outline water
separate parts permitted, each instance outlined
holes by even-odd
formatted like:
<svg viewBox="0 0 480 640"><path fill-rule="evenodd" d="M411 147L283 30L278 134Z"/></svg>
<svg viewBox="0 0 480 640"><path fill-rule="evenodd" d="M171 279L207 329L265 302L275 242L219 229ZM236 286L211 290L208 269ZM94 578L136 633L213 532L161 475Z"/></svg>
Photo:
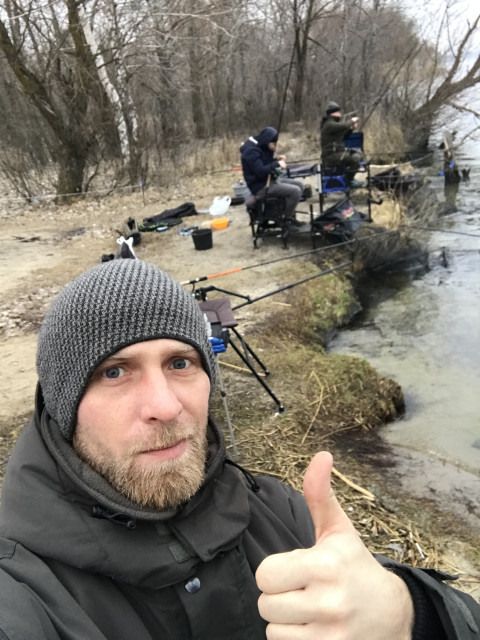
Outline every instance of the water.
<svg viewBox="0 0 480 640"><path fill-rule="evenodd" d="M420 232L430 251L431 269L425 276L413 280L393 277L379 282L360 325L340 333L331 346L332 351L359 355L367 359L380 373L397 381L404 391L406 406L405 416L382 429L383 437L395 448L404 477L403 484L419 495L448 495L449 501L472 502L463 515L474 513L480 525L480 143L469 143L457 156L459 167L470 167L470 182L460 184L456 202L458 211L453 215L436 221L433 225L444 230L473 234L479 237L438 232ZM433 181L443 193L443 178L437 178Z"/></svg>

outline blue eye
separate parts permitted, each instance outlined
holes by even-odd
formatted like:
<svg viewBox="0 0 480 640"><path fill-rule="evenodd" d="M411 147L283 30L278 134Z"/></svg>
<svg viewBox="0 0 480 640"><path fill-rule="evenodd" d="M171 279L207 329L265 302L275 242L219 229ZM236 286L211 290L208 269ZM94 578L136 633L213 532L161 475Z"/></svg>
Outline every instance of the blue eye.
<svg viewBox="0 0 480 640"><path fill-rule="evenodd" d="M123 374L123 370L122 367L116 366L115 366L107 368L103 373L103 376L110 379L114 379L119 377Z"/></svg>
<svg viewBox="0 0 480 640"><path fill-rule="evenodd" d="M172 368L175 369L179 370L187 368L190 364L190 363L187 359L183 358L177 358L179 359L175 359L172 363Z"/></svg>

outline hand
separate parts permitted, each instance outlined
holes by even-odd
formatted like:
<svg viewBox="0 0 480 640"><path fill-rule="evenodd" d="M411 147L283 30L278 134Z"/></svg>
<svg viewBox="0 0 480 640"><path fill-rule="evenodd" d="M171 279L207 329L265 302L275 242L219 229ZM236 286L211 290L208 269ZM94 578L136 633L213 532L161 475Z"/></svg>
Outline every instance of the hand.
<svg viewBox="0 0 480 640"><path fill-rule="evenodd" d="M363 544L353 525L339 504L330 486L330 478L333 460L329 452L320 452L311 461L304 478L304 493L315 526L316 542L313 547L269 556L261 563L256 573L257 584L262 593L259 599L259 614L270 623L267 628L267 640L410 640L413 623L413 606L407 586L399 577L385 569L378 563Z"/></svg>
<svg viewBox="0 0 480 640"><path fill-rule="evenodd" d="M282 170L286 169L286 165L287 167L285 160L281 159L278 160L279 164L279 165Z"/></svg>
<svg viewBox="0 0 480 640"><path fill-rule="evenodd" d="M280 161L284 160L282 161L286 162L286 156L284 155L279 155L278 158L279 162Z"/></svg>

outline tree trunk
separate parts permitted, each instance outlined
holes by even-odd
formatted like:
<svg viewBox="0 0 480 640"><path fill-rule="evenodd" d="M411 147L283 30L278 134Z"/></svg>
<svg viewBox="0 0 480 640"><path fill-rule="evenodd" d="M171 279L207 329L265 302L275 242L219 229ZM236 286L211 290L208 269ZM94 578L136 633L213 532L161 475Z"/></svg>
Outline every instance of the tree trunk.
<svg viewBox="0 0 480 640"><path fill-rule="evenodd" d="M420 108L416 111L406 113L402 118L402 129L404 133L404 138L407 146L413 150L423 151L428 149L429 139L433 128L435 116L435 112L429 109Z"/></svg>
<svg viewBox="0 0 480 640"><path fill-rule="evenodd" d="M83 180L87 159L85 154L76 146L72 145L70 148L63 146L59 154L59 163L56 204L66 202L82 192L83 184Z"/></svg>
<svg viewBox="0 0 480 640"><path fill-rule="evenodd" d="M203 107L204 101L200 85L201 81L201 76L200 57L196 49L197 43L193 21L189 26L189 51L188 49L189 61L190 91L192 110L192 117L194 129L194 137L198 139L202 139L207 137L207 129Z"/></svg>

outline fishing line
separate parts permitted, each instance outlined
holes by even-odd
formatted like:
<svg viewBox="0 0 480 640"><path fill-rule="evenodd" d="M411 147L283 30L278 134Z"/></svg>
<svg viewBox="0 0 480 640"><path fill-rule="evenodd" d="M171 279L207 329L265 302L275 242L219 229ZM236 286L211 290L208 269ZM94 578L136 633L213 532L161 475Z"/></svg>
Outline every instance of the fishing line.
<svg viewBox="0 0 480 640"><path fill-rule="evenodd" d="M417 225L401 225L401 228L411 228L420 230L435 231L442 233L446 233L450 234L467 236L469 237L480 238L480 234L474 234L466 232L457 231L449 230L433 227L425 227Z"/></svg>

